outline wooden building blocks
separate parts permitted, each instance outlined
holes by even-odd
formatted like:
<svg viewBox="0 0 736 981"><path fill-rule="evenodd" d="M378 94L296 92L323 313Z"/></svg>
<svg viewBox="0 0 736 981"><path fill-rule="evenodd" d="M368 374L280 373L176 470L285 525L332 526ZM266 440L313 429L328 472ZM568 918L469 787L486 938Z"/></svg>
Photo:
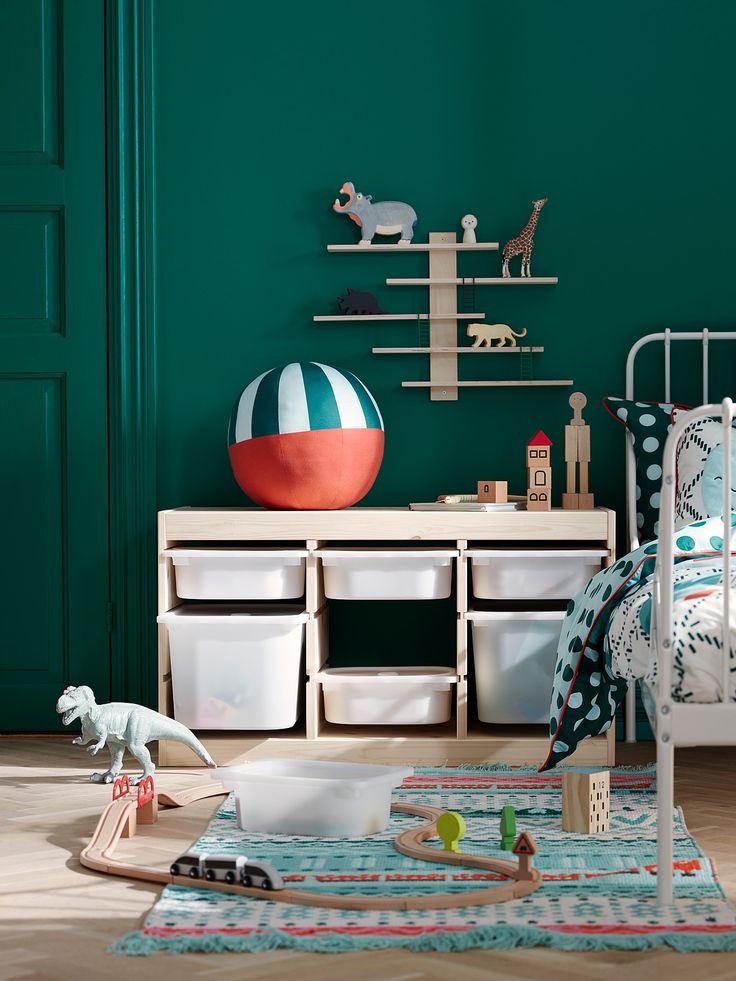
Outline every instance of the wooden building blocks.
<svg viewBox="0 0 736 981"><path fill-rule="evenodd" d="M528 475L527 488L527 511L546 511L551 510L551 469L550 450L552 443L544 432L539 430L527 444L527 451L526 458Z"/></svg>
<svg viewBox="0 0 736 981"><path fill-rule="evenodd" d="M477 488L477 499L478 503L507 503L508 499L508 481L478 481Z"/></svg>
<svg viewBox="0 0 736 981"><path fill-rule="evenodd" d="M594 506L594 496L588 492L588 467L590 460L590 429L582 417L582 410L588 402L586 396L580 392L574 392L568 400L573 412L573 417L569 424L565 426L565 458L567 469L567 481L566 492L562 494L562 508L569 510L591 510ZM579 468L579 490L576 490L576 468Z"/></svg>
<svg viewBox="0 0 736 981"><path fill-rule="evenodd" d="M604 833L610 831L610 783L608 771L590 772L566 771L562 777L562 827L564 831L585 834Z"/></svg>

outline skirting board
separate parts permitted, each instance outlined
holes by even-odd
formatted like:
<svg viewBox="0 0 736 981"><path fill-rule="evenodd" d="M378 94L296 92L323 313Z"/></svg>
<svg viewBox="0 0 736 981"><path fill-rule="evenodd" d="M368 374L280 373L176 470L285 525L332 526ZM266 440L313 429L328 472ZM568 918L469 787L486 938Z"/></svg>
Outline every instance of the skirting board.
<svg viewBox="0 0 736 981"><path fill-rule="evenodd" d="M480 737L463 739L449 738L400 738L394 737L356 738L322 737L315 739L272 737L245 739L236 735L203 736L202 740L218 765L230 765L247 760L275 758L335 760L389 764L405 763L420 765L455 765L479 763L540 764L547 755L548 741L540 737ZM583 741L569 761L572 765L587 766L613 765L613 743L604 736ZM200 759L182 743L163 741L159 745L159 766L202 767Z"/></svg>

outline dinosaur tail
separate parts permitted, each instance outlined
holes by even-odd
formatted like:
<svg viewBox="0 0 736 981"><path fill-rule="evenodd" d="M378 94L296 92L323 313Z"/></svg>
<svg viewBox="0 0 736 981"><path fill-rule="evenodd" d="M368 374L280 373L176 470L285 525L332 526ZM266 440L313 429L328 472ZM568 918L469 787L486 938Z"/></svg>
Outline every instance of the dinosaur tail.
<svg viewBox="0 0 736 981"><path fill-rule="evenodd" d="M183 743L199 756L202 761L210 768L215 768L217 765L203 745L191 731L182 724L172 720L167 720L174 731L170 734L168 738L172 738Z"/></svg>
<svg viewBox="0 0 736 981"><path fill-rule="evenodd" d="M520 332L516 332L512 329L510 329L512 334L516 337L523 337L525 336L527 332L526 328L522 328Z"/></svg>

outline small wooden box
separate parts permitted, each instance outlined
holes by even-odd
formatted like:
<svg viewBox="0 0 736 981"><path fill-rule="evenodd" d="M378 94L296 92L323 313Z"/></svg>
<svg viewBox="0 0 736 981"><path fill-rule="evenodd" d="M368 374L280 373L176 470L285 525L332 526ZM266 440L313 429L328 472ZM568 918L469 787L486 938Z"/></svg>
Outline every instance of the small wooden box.
<svg viewBox="0 0 736 981"><path fill-rule="evenodd" d="M562 774L562 827L564 831L585 834L604 833L610 831L610 783L608 770L593 773L569 771Z"/></svg>
<svg viewBox="0 0 736 981"><path fill-rule="evenodd" d="M507 503L508 497L508 481L478 481L477 488L477 498L479 503Z"/></svg>

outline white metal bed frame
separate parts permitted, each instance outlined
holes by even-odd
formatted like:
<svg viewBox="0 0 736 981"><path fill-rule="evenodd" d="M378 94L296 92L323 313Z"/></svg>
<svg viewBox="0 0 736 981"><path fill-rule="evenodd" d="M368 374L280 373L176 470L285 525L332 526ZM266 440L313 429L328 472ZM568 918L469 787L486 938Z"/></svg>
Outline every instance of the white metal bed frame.
<svg viewBox="0 0 736 981"><path fill-rule="evenodd" d="M661 332L645 335L632 346L627 357L625 395L627 400L635 400L635 368L637 353L648 344L662 342L664 358L664 402L673 401L671 397L671 343L685 341L700 341L702 348L702 404L709 402L709 350L711 341L736 341L736 332L732 331L674 331L667 329ZM633 440L627 430L626 465L627 524L630 550L638 548L640 543L636 521L636 487L635 454ZM631 684L627 693L625 712L625 738L627 742L636 742L636 684ZM651 400L651 386L646 394Z"/></svg>
<svg viewBox="0 0 736 981"><path fill-rule="evenodd" d="M673 426L665 444L660 512L660 541L654 575L652 637L658 663L656 711L658 837L657 842L657 901L668 905L673 899L674 750L677 745L736 745L736 703L731 698L730 618L731 598L731 564L730 527L724 528L722 554L723 593L721 702L715 703L686 703L674 701L672 694L674 563L673 535L676 497L676 452L680 438L692 421L707 417L720 417L723 430L723 514L727 523L731 512L731 451L733 435L734 403L726 397L721 404L708 404L708 365L709 343L716 340L736 340L736 332L711 332L707 330L674 333L669 330L643 337L632 348L626 362L626 397L634 399L634 367L636 355L643 345L663 340L665 359L665 402L670 401L670 348L672 341L700 341L702 345L703 405L682 415ZM628 526L632 549L639 546L636 526L635 467L633 441L628 439L626 461ZM632 683L627 696L626 741L635 741L635 687Z"/></svg>
<svg viewBox="0 0 736 981"><path fill-rule="evenodd" d="M674 750L677 745L736 745L736 704L731 697L730 617L731 597L731 450L733 433L734 405L729 397L719 405L704 405L683 415L675 423L665 443L660 521L661 536L656 563L653 590L653 638L658 666L656 709L658 834L657 855L657 898L660 903L671 903L673 896L673 819ZM674 643L673 600L674 555L672 530L674 525L676 490L676 448L681 435L693 420L719 416L723 427L723 512L725 524L722 549L723 593L721 701L716 703L686 703L674 701L672 697L672 660Z"/></svg>

